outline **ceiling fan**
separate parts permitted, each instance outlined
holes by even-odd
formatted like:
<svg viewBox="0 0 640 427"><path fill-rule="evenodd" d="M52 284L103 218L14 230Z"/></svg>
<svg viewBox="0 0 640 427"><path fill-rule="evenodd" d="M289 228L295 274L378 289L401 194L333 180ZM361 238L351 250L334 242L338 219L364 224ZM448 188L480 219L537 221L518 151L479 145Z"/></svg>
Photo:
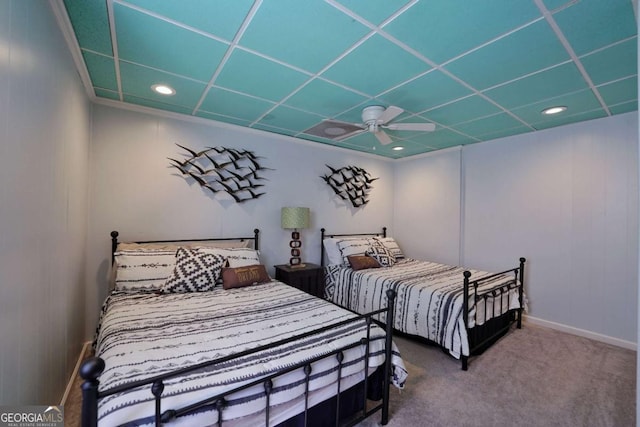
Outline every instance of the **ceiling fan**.
<svg viewBox="0 0 640 427"><path fill-rule="evenodd" d="M328 120L323 123L324 133L333 139L339 141L343 140L364 132L369 132L373 134L383 146L392 142L392 140L385 130L419 131L427 132L435 130L435 124L431 123L389 123L404 111L403 109L395 106L390 106L386 109L382 106L368 106L363 109L362 114L362 123L350 123Z"/></svg>

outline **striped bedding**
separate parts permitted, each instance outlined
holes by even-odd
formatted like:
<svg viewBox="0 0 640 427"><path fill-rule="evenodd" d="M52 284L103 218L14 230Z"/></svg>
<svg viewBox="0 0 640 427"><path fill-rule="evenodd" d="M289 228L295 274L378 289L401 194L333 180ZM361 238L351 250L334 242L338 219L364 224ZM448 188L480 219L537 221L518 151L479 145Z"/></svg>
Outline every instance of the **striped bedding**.
<svg viewBox="0 0 640 427"><path fill-rule="evenodd" d="M106 360L106 368L100 378L100 391L132 381L143 379L252 348L354 317L352 313L279 282L275 281L259 285L227 290L217 287L211 292L174 294L134 293L113 292L105 303L96 339L96 355ZM365 334L364 321L349 325L237 360L166 381L161 409L178 408L252 381L300 361L308 359L357 340ZM132 426L151 425L154 406L149 386L144 388L104 397L99 402L98 411L99 425L103 427L119 425ZM272 420L279 422L300 411L304 404L299 402L297 406L285 403L304 394L303 373L298 370L274 380L274 389L271 396ZM254 425L257 421L250 416L263 412L265 404L264 389L260 386L228 397L228 404L223 413L223 420L237 419L227 425ZM312 364L310 388L319 396L335 393L337 376L335 357ZM360 346L346 352L342 376L350 378L352 385L363 379L364 349ZM384 331L377 326L372 331L373 342L371 347L370 370L384 363ZM180 418L169 425L202 426L214 424L218 414L212 410ZM402 388L407 374L399 354L394 345L393 383Z"/></svg>
<svg viewBox="0 0 640 427"><path fill-rule="evenodd" d="M368 269L356 271L348 267L337 265L327 266L326 271L326 286L325 295L330 301L359 313L369 312L380 308L383 303L386 290L392 288L397 292L395 311L394 328L406 333L423 337L437 343L448 350L456 358L469 355L469 343L462 315L463 307L463 268L437 263L406 258L398 261L393 267ZM486 310L488 320L509 310L519 308L518 293L513 275L500 275L485 282L478 287L478 293L509 282L511 289L501 297L488 298L486 305L482 302L476 307L471 296L469 302L469 328L484 322ZM471 281L493 274L481 271L468 270L472 273Z"/></svg>

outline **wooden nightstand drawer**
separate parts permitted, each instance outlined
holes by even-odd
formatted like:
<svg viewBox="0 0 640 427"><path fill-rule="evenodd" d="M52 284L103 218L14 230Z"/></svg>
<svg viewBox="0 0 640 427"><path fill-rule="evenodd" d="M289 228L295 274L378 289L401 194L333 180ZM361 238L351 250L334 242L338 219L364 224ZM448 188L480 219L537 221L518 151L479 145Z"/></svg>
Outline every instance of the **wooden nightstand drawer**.
<svg viewBox="0 0 640 427"><path fill-rule="evenodd" d="M293 268L288 264L278 265L275 266L276 275L276 279L306 292L312 295L322 298L324 297L324 280L322 272L322 267L316 264L305 263L305 267Z"/></svg>

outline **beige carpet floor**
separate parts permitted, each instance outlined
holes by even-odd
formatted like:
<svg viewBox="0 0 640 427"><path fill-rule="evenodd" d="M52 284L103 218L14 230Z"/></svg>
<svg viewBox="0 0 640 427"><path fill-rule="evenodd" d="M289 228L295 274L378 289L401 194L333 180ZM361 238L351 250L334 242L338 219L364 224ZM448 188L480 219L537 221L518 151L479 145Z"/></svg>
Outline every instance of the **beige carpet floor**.
<svg viewBox="0 0 640 427"><path fill-rule="evenodd" d="M420 426L545 426L635 426L635 404L636 352L549 329L526 324L521 330L514 329L483 354L471 359L468 372L461 371L459 362L446 355L439 349L406 338L394 337L409 371L409 379L403 392L392 387L389 427ZM79 377L65 407L65 427L80 426L80 381ZM361 423L361 427L377 426L381 417L377 414Z"/></svg>

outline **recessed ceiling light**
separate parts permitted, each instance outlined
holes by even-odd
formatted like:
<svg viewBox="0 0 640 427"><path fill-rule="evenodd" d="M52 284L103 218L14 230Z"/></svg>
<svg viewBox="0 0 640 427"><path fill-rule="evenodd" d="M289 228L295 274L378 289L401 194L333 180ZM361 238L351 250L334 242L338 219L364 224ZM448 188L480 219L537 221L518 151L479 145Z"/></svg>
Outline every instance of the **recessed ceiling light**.
<svg viewBox="0 0 640 427"><path fill-rule="evenodd" d="M160 94L170 96L175 94L176 92L174 89L169 86L162 84L155 84L151 86L152 90Z"/></svg>
<svg viewBox="0 0 640 427"><path fill-rule="evenodd" d="M392 148L392 150L397 151L403 150L405 148L402 146L396 146Z"/></svg>
<svg viewBox="0 0 640 427"><path fill-rule="evenodd" d="M552 107L542 110L542 112L541 113L545 115L552 115L557 114L563 112L567 110L567 106L554 106L556 107Z"/></svg>
<svg viewBox="0 0 640 427"><path fill-rule="evenodd" d="M346 133L346 130L340 127L329 127L325 129L324 128L324 133L331 136L337 136L342 135Z"/></svg>

